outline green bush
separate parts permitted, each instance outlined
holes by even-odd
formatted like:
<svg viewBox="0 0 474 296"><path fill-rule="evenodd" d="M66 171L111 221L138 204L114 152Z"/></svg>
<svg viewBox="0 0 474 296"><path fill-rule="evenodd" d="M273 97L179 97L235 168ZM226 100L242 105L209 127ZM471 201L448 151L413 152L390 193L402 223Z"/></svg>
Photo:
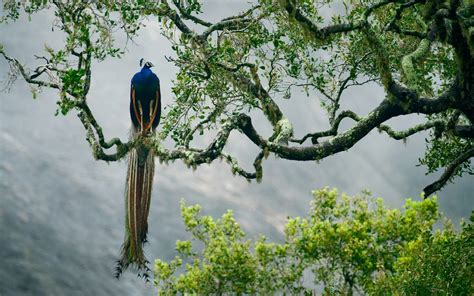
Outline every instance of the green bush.
<svg viewBox="0 0 474 296"><path fill-rule="evenodd" d="M366 191L360 196L350 197L344 194L339 195L336 189L330 190L326 188L314 192L309 214L304 218L298 217L289 219L285 227L285 243L270 243L263 235L254 240L249 240L229 210L219 219L200 215L201 207L197 205L188 207L182 201L181 209L185 227L192 237L189 241L177 241L176 248L178 255L170 262L155 260L155 282L160 294L191 293L204 294L273 294L277 292L292 294L309 294L322 290L328 295L339 294L350 295L354 293L390 295L430 295L435 294L470 295L474 292L473 275L473 216L470 223L463 223L461 231L455 231L450 223L446 222L441 230L433 231L433 226L440 218L436 197L419 201L407 200L403 211L389 209L384 206L382 199L372 199Z"/></svg>

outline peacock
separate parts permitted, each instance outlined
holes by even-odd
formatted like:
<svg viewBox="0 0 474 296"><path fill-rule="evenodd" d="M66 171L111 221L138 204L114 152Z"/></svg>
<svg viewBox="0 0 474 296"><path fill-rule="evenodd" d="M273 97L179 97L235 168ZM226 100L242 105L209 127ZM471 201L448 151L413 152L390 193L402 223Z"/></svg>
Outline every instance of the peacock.
<svg viewBox="0 0 474 296"><path fill-rule="evenodd" d="M116 275L118 279L122 272L130 266L137 268L139 275L147 279L149 270L147 260L142 247L147 240L148 221L154 173L154 152L141 143L129 151L127 176L125 188L125 237L121 252L121 258L117 261ZM159 123L161 114L161 104L160 81L156 74L150 69L155 65L141 58L140 63L141 70L134 75L131 81L130 98L131 133L130 138L145 137L152 136Z"/></svg>

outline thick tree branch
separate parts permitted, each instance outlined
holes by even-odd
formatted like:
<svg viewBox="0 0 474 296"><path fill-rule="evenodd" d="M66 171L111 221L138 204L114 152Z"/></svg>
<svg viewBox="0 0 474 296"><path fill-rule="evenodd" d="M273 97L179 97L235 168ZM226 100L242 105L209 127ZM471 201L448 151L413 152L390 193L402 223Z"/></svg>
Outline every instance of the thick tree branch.
<svg viewBox="0 0 474 296"><path fill-rule="evenodd" d="M252 125L250 118L243 120L245 123L242 129L245 134L257 145L262 148L266 148L270 151L285 159L305 161L306 160L319 160L342 151L348 150L365 136L372 130L380 126L384 122L391 118L405 114L416 113L431 114L441 112L453 107L455 103L454 97L459 97L457 85L453 85L448 91L436 99L431 99L419 98L414 92L395 84L391 88L394 94L398 96L396 100L386 99L377 107L365 117L360 119L357 124L348 130L326 141L311 146L303 147L289 147L271 142L264 139L258 134ZM355 117L348 112L347 116L341 117ZM332 133L331 129L328 133Z"/></svg>
<svg viewBox="0 0 474 296"><path fill-rule="evenodd" d="M474 157L474 148L471 148L459 156L449 164L446 168L444 172L438 180L424 188L423 191L425 195L423 196L426 198L435 192L441 189L451 178L456 171L457 168L462 164L467 161L472 157Z"/></svg>

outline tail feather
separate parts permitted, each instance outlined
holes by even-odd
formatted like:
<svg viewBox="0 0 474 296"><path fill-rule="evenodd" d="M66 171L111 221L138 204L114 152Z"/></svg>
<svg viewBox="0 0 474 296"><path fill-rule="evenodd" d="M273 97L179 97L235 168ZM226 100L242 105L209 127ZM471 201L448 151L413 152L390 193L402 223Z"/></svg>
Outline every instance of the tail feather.
<svg viewBox="0 0 474 296"><path fill-rule="evenodd" d="M148 279L150 270L147 266L148 262L143 251L143 245L146 241L148 226L148 217L151 199L151 195L154 173L154 157L152 152L144 146L139 146L132 149L129 156L128 168L125 195L126 199L125 240L122 246L121 257L117 262L116 273L116 278L120 277L121 273L130 266L137 268L139 272L139 277L143 277L146 281Z"/></svg>

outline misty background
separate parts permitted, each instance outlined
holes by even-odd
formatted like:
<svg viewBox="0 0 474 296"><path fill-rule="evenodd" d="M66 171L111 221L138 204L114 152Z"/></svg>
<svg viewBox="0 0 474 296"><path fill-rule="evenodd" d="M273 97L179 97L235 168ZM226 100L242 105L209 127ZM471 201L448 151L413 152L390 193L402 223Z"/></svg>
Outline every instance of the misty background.
<svg viewBox="0 0 474 296"><path fill-rule="evenodd" d="M153 295L157 290L128 270L119 281L112 277L124 235L124 186L126 171L126 161L107 163L95 160L85 139L85 132L74 110L66 116L55 116L57 92L45 89L34 101L25 82L19 79L8 92L0 92L0 295ZM375 131L349 150L327 158L318 163L286 161L272 156L264 163L264 176L261 184L232 176L229 165L216 161L192 171L178 161L167 166L157 162L149 221L149 242L145 248L150 262L157 258L168 260L174 257L174 242L188 238L181 220L179 203L182 198L189 205L197 203L202 204L203 213L218 217L230 208L250 238L262 233L271 240L281 241L283 226L288 216L306 215L312 198L311 191L325 186L334 187L353 196L367 188L392 207L400 207L408 196L418 200L422 188L436 179L440 174L425 175L425 168L416 166L425 149L424 133L412 136L405 145ZM138 61L142 57L154 63L153 71L160 77L163 106L172 104L171 86L176 70L164 57L173 55L169 42L160 35L159 27L151 19L134 43L129 42L123 59L111 59L93 65L93 77L89 104L108 139L118 136L123 140L127 140L130 123L128 110L130 79L139 70ZM6 52L27 65L34 62L33 54L41 54L45 44L55 47L62 45L65 37L57 29L51 31L52 13L44 12L33 16L31 22L24 15L16 23L0 26L0 41ZM328 128L328 123L317 98L295 93L291 100L276 101L294 124L297 138L308 132ZM457 223L471 212L474 186L471 176L466 176L437 193L441 211ZM346 96L344 106L364 116L383 99L383 92L375 85L351 90ZM249 169L258 150L243 136L234 131L225 150L237 156L243 166ZM206 1L204 18L215 21L248 7L246 1L231 1ZM397 130L423 121L419 116L408 116L387 122ZM268 133L270 128L262 116L257 115L256 128L263 133ZM0 78L5 79L9 68L3 57L0 61ZM117 44L126 45L124 37L118 35ZM352 123L347 119L341 128L349 128Z"/></svg>

